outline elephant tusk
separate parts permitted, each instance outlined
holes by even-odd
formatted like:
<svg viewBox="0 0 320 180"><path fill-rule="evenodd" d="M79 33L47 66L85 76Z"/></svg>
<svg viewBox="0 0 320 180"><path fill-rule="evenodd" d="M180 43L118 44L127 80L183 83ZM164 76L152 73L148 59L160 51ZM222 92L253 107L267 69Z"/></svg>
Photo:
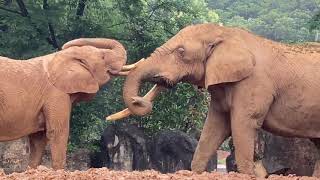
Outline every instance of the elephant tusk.
<svg viewBox="0 0 320 180"><path fill-rule="evenodd" d="M128 75L130 71L122 71L118 73L117 74L117 75L122 76L127 76Z"/></svg>
<svg viewBox="0 0 320 180"><path fill-rule="evenodd" d="M153 101L158 94L164 89L165 89L165 87L158 85L154 85L149 91L143 98L148 101Z"/></svg>
<svg viewBox="0 0 320 180"><path fill-rule="evenodd" d="M154 85L152 89L143 97L144 100L149 101L153 101L158 94L164 89L165 89L165 87L157 85ZM107 117L106 116L106 120L112 121L117 120L130 116L132 114L130 110L127 108L119 112L113 114Z"/></svg>
<svg viewBox="0 0 320 180"><path fill-rule="evenodd" d="M117 120L130 116L132 114L130 110L127 108L121 111L111 115L107 117L106 116L106 120L111 121Z"/></svg>
<svg viewBox="0 0 320 180"><path fill-rule="evenodd" d="M135 68L136 68L136 67L139 63L144 61L145 60L143 57L142 59L135 63L130 65L124 65L121 70L122 71L129 71Z"/></svg>

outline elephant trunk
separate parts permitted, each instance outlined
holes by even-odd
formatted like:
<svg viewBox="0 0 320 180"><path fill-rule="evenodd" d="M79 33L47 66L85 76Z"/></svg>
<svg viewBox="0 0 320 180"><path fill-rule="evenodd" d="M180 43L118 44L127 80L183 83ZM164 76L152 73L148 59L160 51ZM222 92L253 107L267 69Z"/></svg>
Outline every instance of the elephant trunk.
<svg viewBox="0 0 320 180"><path fill-rule="evenodd" d="M125 49L121 43L117 41L112 39L100 38L79 38L81 39L77 39L70 41L63 45L62 49L65 49L72 46L83 46L87 45L89 46L93 46L97 48L105 49L109 49L115 51L117 55L118 55L120 59L124 60L124 63L122 64L125 64L127 60L127 54Z"/></svg>
<svg viewBox="0 0 320 180"><path fill-rule="evenodd" d="M148 101L143 101L141 97L138 96L140 86L143 81L150 78L154 76L158 71L159 70L155 69L154 63L152 59L148 59L145 61L140 63L138 67L129 73L124 84L123 89L123 95L124 101L126 105L131 112L132 113L136 115L142 116L147 114L151 112L152 110L152 103ZM134 100L139 99L139 102L138 102Z"/></svg>

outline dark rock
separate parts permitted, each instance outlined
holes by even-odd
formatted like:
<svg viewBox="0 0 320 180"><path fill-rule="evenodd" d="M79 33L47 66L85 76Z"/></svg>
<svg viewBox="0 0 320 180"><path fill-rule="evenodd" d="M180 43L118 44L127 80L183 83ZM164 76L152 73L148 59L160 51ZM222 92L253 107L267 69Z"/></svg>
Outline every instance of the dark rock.
<svg viewBox="0 0 320 180"><path fill-rule="evenodd" d="M319 155L316 147L309 139L299 138L287 138L273 135L265 131L261 141L264 141L266 145L264 151L263 159L263 163L268 172L271 173L276 172L280 170L281 173L288 174L295 174L301 176L305 175L306 176L312 176L314 166L317 159L319 159Z"/></svg>
<svg viewBox="0 0 320 180"><path fill-rule="evenodd" d="M147 150L147 138L144 133L143 129L139 128L136 126L128 124L112 124L105 129L101 138L101 142L100 151L93 155L92 164L93 167L107 167L112 169L121 170L129 170L127 171L136 170L143 170L149 168L149 161L148 163L149 156ZM99 160L101 158L104 160Z"/></svg>
<svg viewBox="0 0 320 180"><path fill-rule="evenodd" d="M153 143L150 148L150 152L153 168L163 173L171 173L180 170L191 170L191 163L194 152L198 143L196 139L180 131L176 131L166 130L168 131L163 131L157 134L153 139ZM217 168L217 160L216 156L209 162L208 169L211 171Z"/></svg>

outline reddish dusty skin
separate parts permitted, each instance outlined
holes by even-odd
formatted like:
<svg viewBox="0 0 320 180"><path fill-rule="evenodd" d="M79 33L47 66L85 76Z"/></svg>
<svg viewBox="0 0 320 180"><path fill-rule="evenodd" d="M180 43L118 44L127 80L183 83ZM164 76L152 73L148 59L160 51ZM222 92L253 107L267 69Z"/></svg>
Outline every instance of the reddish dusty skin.
<svg viewBox="0 0 320 180"><path fill-rule="evenodd" d="M115 40L98 38L84 38L74 40L67 43L63 46L63 50L55 53L23 61L14 60L0 56L0 141L7 141L17 139L24 136L29 136L31 157L29 165L34 168L40 164L42 155L47 142L50 144L52 159L52 167L56 169L64 168L66 156L67 141L69 134L69 121L71 108L72 104L81 101L92 99L101 86L110 80L111 76L118 73L126 62L126 52L123 46Z"/></svg>
<svg viewBox="0 0 320 180"><path fill-rule="evenodd" d="M293 137L320 138L320 97L319 93L320 83L320 49L318 44L310 44L303 46L287 45L262 38L242 29L217 26L213 24L198 24L184 28L162 46L158 48L143 62L130 72L124 85L123 95L126 105L133 114L140 115L147 114L150 109L145 102L138 103L133 101L133 96L143 102L143 98L137 98L141 82L150 81L162 85L173 85L181 81L204 87L208 90L213 100L210 104L208 115L192 163L192 171L203 172L209 159L225 139L232 133L235 149L235 154L238 167L241 173L255 174L254 154L254 144L257 133L257 129L262 128L277 135ZM316 166L314 175L320 175L315 171L320 170L320 166Z"/></svg>
<svg viewBox="0 0 320 180"><path fill-rule="evenodd" d="M75 171L73 172L60 170L56 171L47 168L40 165L38 169L30 169L25 172L21 173L14 173L9 175L5 175L0 173L0 180L10 180L33 179L58 179L56 180L65 179L84 179L89 180L94 179L117 180L121 179L136 180L146 179L151 180L211 180L265 180L262 178L257 178L245 174L241 174L232 172L227 174L228 173L224 173L214 172L210 173L204 172L206 173L199 174L189 171L182 170L177 172L173 174L162 174L152 170L127 172L129 171L113 171L106 168L94 169L90 169L86 171ZM289 176L278 176L272 175L267 179L272 180L318 180L314 177L299 177L291 175Z"/></svg>

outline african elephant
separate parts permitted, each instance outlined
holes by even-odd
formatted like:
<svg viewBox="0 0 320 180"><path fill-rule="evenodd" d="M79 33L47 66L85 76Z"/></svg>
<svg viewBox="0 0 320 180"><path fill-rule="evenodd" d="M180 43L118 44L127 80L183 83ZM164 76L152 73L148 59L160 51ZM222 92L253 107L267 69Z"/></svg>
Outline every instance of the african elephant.
<svg viewBox="0 0 320 180"><path fill-rule="evenodd" d="M287 45L269 40L255 35L243 29L219 26L212 24L199 24L186 27L153 52L150 57L137 65L135 69L130 72L124 84L123 91L123 98L130 112L125 114L145 115L152 110L152 104L148 100L153 99L157 92L153 92L144 98L138 97L138 92L141 82L149 81L165 87L171 87L180 82L187 82L197 86L206 88L211 95L210 107L192 163L192 170L198 172L204 171L209 159L225 139L232 135L235 147L236 160L240 173L255 174L254 144L257 133L257 129L261 128L275 134L290 137L306 137L314 140L320 137L320 98L319 94L320 82L320 48L309 46ZM319 175L315 170L314 175ZM162 88L155 88L157 91Z"/></svg>
<svg viewBox="0 0 320 180"><path fill-rule="evenodd" d="M4 57L0 57L0 141L7 141L17 139L28 135L30 140L30 158L29 167L37 167L41 162L43 152L47 142L49 142L52 156L52 168L57 169L64 168L66 157L67 144L69 133L69 124L70 112L73 104L80 101L90 100L97 92L101 86L108 82L111 77L118 74L126 62L126 50L119 42L110 39L90 38L83 38L70 41L63 46L61 51L28 60L14 60Z"/></svg>

